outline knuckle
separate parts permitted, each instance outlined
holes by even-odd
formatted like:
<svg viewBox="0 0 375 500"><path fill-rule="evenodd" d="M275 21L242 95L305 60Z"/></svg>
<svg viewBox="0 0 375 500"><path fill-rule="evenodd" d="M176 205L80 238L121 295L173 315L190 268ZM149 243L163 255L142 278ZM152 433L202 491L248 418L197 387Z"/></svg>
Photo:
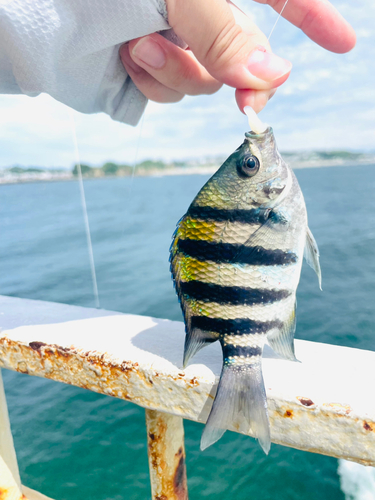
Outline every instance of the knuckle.
<svg viewBox="0 0 375 500"><path fill-rule="evenodd" d="M248 42L248 38L244 33L241 27L234 23L225 24L206 51L205 58L204 56L206 68L224 66L238 54L241 54Z"/></svg>

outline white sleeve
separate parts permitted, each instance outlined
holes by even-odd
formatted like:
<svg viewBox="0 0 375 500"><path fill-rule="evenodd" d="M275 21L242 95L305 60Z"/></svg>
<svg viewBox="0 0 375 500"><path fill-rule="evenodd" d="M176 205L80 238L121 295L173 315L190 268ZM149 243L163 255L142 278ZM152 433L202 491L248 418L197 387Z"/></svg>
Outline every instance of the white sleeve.
<svg viewBox="0 0 375 500"><path fill-rule="evenodd" d="M139 121L148 100L134 85L121 63L118 53L119 47L125 42L135 38L169 28L166 18L166 10L164 0L0 0L0 93L13 94L23 93L29 96L36 96L41 93L47 93L57 100L79 111L86 113L105 112L116 120L134 125Z"/></svg>

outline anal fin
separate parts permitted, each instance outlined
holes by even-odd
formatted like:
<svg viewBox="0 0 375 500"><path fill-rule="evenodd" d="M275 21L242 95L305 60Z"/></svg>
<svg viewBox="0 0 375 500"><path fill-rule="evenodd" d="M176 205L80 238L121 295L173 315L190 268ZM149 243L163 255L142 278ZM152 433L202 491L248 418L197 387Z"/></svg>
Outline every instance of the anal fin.
<svg viewBox="0 0 375 500"><path fill-rule="evenodd" d="M294 344L294 336L296 328L296 301L295 305L289 317L280 330L272 330L267 336L267 340L272 349L278 354L284 358L293 361L298 361L295 355Z"/></svg>
<svg viewBox="0 0 375 500"><path fill-rule="evenodd" d="M214 342L218 339L218 335L207 331L204 331L198 328L194 328L186 334L185 341L184 353L183 362L183 368L185 368L189 360L206 345Z"/></svg>

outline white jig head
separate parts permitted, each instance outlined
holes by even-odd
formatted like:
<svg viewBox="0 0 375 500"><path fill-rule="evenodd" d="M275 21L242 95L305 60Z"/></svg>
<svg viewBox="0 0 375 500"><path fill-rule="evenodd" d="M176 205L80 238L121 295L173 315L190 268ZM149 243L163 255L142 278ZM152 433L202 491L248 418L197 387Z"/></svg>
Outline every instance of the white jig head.
<svg viewBox="0 0 375 500"><path fill-rule="evenodd" d="M248 118L249 125L251 130L257 134L263 133L268 127L268 125L262 122L258 117L254 110L249 106L245 106L244 111Z"/></svg>

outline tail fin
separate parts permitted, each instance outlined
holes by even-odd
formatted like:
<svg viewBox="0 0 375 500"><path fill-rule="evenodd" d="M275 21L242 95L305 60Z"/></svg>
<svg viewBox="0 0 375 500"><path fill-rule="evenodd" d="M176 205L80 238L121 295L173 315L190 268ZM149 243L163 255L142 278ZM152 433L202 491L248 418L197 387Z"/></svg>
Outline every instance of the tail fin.
<svg viewBox="0 0 375 500"><path fill-rule="evenodd" d="M241 364L224 364L215 399L201 439L201 449L203 450L220 439L228 427L240 421L241 417L246 421L248 427L250 427L265 453L268 454L270 447L270 430L267 406L267 402L261 367L261 356L245 358L246 365L241 358Z"/></svg>

